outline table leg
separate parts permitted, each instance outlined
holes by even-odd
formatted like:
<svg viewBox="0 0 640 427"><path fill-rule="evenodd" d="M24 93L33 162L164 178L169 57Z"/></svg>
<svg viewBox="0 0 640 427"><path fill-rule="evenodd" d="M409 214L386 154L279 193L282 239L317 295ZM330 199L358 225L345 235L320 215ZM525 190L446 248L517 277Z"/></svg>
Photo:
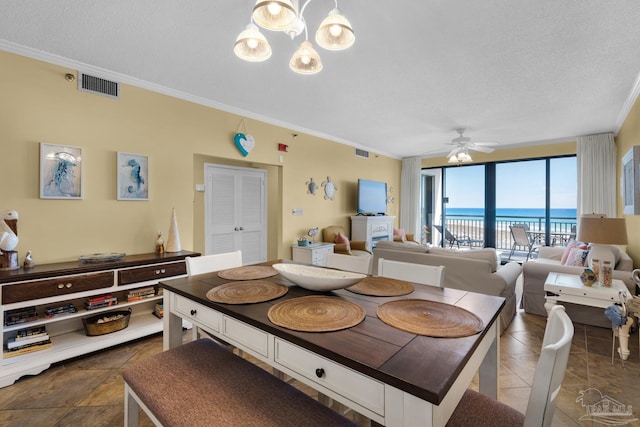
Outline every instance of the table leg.
<svg viewBox="0 0 640 427"><path fill-rule="evenodd" d="M627 360L630 354L629 347L629 329L633 324L634 320L632 316L628 316L626 324L619 327L618 326L619 345L618 352L622 360Z"/></svg>

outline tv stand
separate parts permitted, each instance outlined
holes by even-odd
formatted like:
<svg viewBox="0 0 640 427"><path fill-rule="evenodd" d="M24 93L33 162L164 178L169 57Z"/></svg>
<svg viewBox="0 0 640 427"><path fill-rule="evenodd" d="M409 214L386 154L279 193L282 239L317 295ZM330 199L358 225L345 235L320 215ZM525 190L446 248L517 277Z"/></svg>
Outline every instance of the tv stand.
<svg viewBox="0 0 640 427"><path fill-rule="evenodd" d="M351 216L351 236L352 240L365 241L367 250L372 251L378 241L383 240L393 240L393 231L395 220L395 216L377 215L372 216L368 215Z"/></svg>

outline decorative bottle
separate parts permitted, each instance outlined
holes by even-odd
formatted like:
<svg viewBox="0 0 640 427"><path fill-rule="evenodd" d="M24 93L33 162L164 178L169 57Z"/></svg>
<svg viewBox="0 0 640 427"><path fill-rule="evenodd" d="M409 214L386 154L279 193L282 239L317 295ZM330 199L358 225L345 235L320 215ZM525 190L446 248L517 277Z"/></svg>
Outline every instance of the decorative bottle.
<svg viewBox="0 0 640 427"><path fill-rule="evenodd" d="M592 258L591 263L591 269L593 272L598 282L601 283L600 274L601 263L599 259Z"/></svg>
<svg viewBox="0 0 640 427"><path fill-rule="evenodd" d="M606 287L611 287L612 285L612 273L613 269L610 261L604 261L600 269L600 275L601 273L600 280L601 284Z"/></svg>

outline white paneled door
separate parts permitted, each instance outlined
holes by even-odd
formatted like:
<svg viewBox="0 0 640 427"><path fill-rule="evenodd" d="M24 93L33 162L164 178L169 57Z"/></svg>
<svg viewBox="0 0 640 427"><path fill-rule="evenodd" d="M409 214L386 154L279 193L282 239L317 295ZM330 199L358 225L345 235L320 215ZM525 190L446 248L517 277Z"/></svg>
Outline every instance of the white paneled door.
<svg viewBox="0 0 640 427"><path fill-rule="evenodd" d="M266 261L267 226L266 221L266 170L210 164L205 164L205 250L206 254L212 254L242 250L243 264L252 264Z"/></svg>

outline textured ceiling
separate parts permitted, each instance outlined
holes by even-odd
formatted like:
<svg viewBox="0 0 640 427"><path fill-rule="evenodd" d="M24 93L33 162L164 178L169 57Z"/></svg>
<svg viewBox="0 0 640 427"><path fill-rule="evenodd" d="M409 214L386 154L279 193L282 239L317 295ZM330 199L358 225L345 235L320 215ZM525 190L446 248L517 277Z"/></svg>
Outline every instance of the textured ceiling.
<svg viewBox="0 0 640 427"><path fill-rule="evenodd" d="M223 109L395 157L446 154L457 127L464 127L473 141L496 141L503 147L534 143L570 141L581 135L617 131L637 93L640 68L640 0L555 0L339 1L339 7L352 24L357 41L348 51L330 52L317 48L325 68L315 76L299 76L288 69L288 59L303 40L263 30L273 49L273 56L264 63L247 63L235 57L232 50L235 38L248 22L254 0L3 0L0 4L0 49L70 65L87 65L125 82L137 82ZM335 3L331 0L313 0L304 11L311 35Z"/></svg>

